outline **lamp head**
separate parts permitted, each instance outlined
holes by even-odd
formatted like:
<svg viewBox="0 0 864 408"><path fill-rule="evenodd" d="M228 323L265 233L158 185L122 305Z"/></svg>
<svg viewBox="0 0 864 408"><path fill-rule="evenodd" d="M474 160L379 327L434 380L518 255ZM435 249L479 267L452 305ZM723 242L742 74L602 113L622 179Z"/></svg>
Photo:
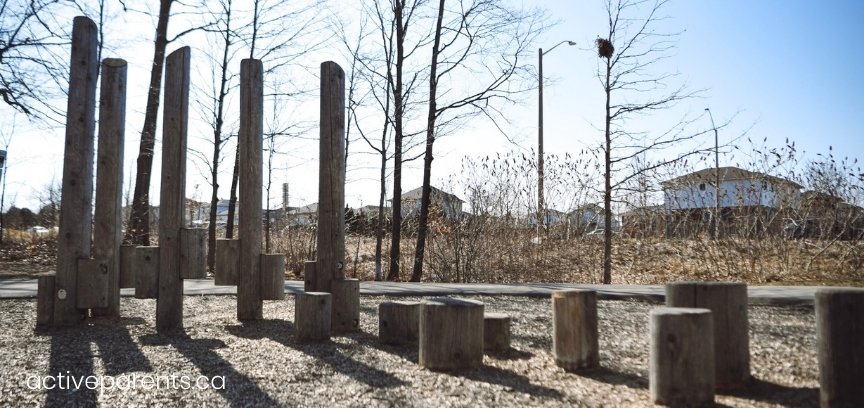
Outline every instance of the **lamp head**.
<svg viewBox="0 0 864 408"><path fill-rule="evenodd" d="M575 46L576 44L576 42L572 41L567 41L567 44L570 46Z"/></svg>

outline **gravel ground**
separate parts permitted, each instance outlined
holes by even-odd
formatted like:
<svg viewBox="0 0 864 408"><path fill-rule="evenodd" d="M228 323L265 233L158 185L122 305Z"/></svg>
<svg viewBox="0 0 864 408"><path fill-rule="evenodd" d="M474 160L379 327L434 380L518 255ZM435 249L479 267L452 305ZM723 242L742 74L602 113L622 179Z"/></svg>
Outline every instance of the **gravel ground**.
<svg viewBox="0 0 864 408"><path fill-rule="evenodd" d="M267 405L312 406L651 406L648 393L648 312L654 305L639 302L599 301L601 361L602 368L584 373L568 373L556 366L551 355L551 307L549 299L514 297L471 297L484 302L486 312L504 312L513 316L511 352L485 356L483 368L459 373L435 373L417 366L417 348L380 345L377 340L377 304L388 297L362 297L361 302L361 331L321 344L298 343L293 333L294 298L265 303L265 321L244 325L235 320L236 305L234 296L187 296L184 303L185 331L170 336L155 333L155 301L123 298L121 321L92 320L80 327L53 331L34 331L35 300L2 300L0 308L0 406L48 405L53 406L263 406ZM748 389L715 398L719 406L818 406L818 377L815 347L815 324L812 307L753 307L749 310L753 383ZM102 375L105 390L71 386L68 376L76 378ZM63 374L62 388L43 389L36 376Z"/></svg>

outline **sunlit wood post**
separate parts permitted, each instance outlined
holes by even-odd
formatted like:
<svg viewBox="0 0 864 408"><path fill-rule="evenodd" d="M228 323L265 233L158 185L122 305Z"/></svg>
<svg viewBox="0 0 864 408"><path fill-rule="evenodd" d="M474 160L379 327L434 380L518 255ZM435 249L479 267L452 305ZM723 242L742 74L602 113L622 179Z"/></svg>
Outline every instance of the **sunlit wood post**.
<svg viewBox="0 0 864 408"><path fill-rule="evenodd" d="M186 164L191 51L189 47L183 47L170 54L166 59L163 125L161 184L159 223L159 279L156 320L157 330L162 331L173 330L182 328L183 282L181 276L180 231L184 224Z"/></svg>
<svg viewBox="0 0 864 408"><path fill-rule="evenodd" d="M73 27L63 173L63 178L57 251L57 268L54 286L54 296L53 325L70 325L79 322L85 314L77 306L78 259L90 259L91 244L95 115L96 91L98 72L97 50L98 30L94 22L87 17L75 17Z"/></svg>

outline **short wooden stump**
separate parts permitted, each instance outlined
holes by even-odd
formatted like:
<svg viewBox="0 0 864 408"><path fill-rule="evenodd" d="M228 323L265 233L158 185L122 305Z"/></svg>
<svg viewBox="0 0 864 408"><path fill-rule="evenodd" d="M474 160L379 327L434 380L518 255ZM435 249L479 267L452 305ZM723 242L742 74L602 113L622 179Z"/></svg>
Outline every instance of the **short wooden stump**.
<svg viewBox="0 0 864 408"><path fill-rule="evenodd" d="M501 313L485 313L484 320L483 334L484 338L484 350L492 352L501 352L509 350L510 346L510 331L511 319L509 315Z"/></svg>
<svg viewBox="0 0 864 408"><path fill-rule="evenodd" d="M342 333L353 332L359 330L359 311L360 307L359 288L359 279L334 279L331 283L331 288L333 296L333 305L332 328L334 333Z"/></svg>
<svg viewBox="0 0 864 408"><path fill-rule="evenodd" d="M432 370L453 370L479 367L482 363L483 357L483 325L484 307L483 303L472 300L453 298L437 298L424 301L421 305L419 332L419 365Z"/></svg>
<svg viewBox="0 0 864 408"><path fill-rule="evenodd" d="M666 285L666 307L705 308L712 312L714 328L715 362L715 384L718 389L733 389L745 387L750 378L750 365L747 285L743 283L719 282L674 282Z"/></svg>
<svg viewBox="0 0 864 408"><path fill-rule="evenodd" d="M552 292L553 324L553 354L557 365L567 370L574 370L595 368L599 366L598 322L596 292L591 290L566 290Z"/></svg>
<svg viewBox="0 0 864 408"><path fill-rule="evenodd" d="M713 319L710 310L702 308L687 308L657 307L650 312L650 352L649 387L651 398L655 403L681 407L713 406L715 391L715 375Z"/></svg>
<svg viewBox="0 0 864 408"><path fill-rule="evenodd" d="M331 334L331 319L332 307L331 294L324 292L304 292L295 295L295 327L297 331L297 338L302 341L317 341L329 339Z"/></svg>
<svg viewBox="0 0 864 408"><path fill-rule="evenodd" d="M419 324L420 303L412 301L386 301L379 304L379 341L385 344L399 345L412 344L416 344L418 340Z"/></svg>
<svg viewBox="0 0 864 408"><path fill-rule="evenodd" d="M820 403L822 407L864 407L864 289L843 288L845 289L818 289L815 295L815 308L817 332L817 348L820 382Z"/></svg>

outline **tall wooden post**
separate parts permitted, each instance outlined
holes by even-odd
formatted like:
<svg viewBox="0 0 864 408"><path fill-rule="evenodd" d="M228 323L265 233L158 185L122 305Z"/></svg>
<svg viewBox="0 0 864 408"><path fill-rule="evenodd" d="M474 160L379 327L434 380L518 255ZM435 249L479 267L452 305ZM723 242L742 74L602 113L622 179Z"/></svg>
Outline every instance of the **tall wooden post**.
<svg viewBox="0 0 864 408"><path fill-rule="evenodd" d="M96 82L98 76L97 45L97 26L87 17L74 17L73 28L64 159L59 231L57 246L57 264L53 318L54 325L68 325L76 323L82 318L82 311L77 308L77 260L90 258L92 209Z"/></svg>
<svg viewBox="0 0 864 408"><path fill-rule="evenodd" d="M186 161L191 50L188 46L172 52L166 59L165 89L163 118L162 179L160 198L159 229L159 283L156 320L157 330L162 331L182 328L183 283L180 270L180 230L183 226L185 199Z"/></svg>
<svg viewBox="0 0 864 408"><path fill-rule="evenodd" d="M239 232L240 248L239 269L240 273L237 292L237 320L254 320L263 318L263 307L261 295L261 284L260 259L262 240L262 190L263 178L262 174L263 158L263 67L260 60L244 59L241 63L239 151L239 177L240 187Z"/></svg>
<svg viewBox="0 0 864 408"><path fill-rule="evenodd" d="M344 72L339 65L330 60L321 64L320 128L319 185L317 255L315 274L311 279L306 291L332 292L331 283L334 279L340 280L344 279L344 259L345 247L344 230L345 222L344 218L345 150L344 146L345 118Z"/></svg>
<svg viewBox="0 0 864 408"><path fill-rule="evenodd" d="M93 239L93 256L95 260L106 265L108 269L108 306L103 309L94 309L92 314L110 317L119 317L119 254L122 237L121 229L122 223L122 191L125 115L127 62L121 59L106 59L102 61L101 82L98 148L97 157L97 181Z"/></svg>

